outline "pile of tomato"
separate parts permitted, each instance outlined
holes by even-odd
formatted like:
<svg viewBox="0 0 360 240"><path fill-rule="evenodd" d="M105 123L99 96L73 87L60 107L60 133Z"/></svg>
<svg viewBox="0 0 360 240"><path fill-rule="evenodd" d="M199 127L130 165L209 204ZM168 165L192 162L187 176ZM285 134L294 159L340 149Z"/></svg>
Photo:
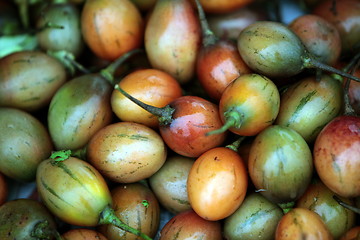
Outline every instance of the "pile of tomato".
<svg viewBox="0 0 360 240"><path fill-rule="evenodd" d="M333 239L348 240L360 237L360 81L360 0L302 0L294 1L238 0L209 1L203 0L3 0L0 6L0 240L20 239L109 240L134 239L157 240L178 239L226 240L251 239ZM291 6L297 6L298 16L290 12Z"/></svg>

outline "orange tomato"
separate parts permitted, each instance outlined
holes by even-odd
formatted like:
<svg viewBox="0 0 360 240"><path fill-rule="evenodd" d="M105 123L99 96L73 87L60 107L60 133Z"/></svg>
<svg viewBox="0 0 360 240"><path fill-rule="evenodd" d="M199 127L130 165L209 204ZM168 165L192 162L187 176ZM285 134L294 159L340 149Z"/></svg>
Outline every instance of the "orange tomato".
<svg viewBox="0 0 360 240"><path fill-rule="evenodd" d="M204 219L213 221L223 219L232 214L242 203L246 194L248 183L248 177L245 164L238 153L226 147L218 147L209 150L200 156L194 163L191 169L188 177L187 186L189 200L192 207L195 212Z"/></svg>
<svg viewBox="0 0 360 240"><path fill-rule="evenodd" d="M143 44L144 23L139 10L130 0L89 0L85 2L82 12L81 19L82 32L85 41L94 54L99 57L108 60L114 60L123 54L133 49L138 48Z"/></svg>
<svg viewBox="0 0 360 240"><path fill-rule="evenodd" d="M216 13L214 14L221 13L226 13L234 11L248 5L253 2L255 1L253 0L205 0L200 0L205 12L210 13Z"/></svg>
<svg viewBox="0 0 360 240"><path fill-rule="evenodd" d="M102 234L92 229L82 228L75 228L77 229L72 229L67 231L61 235L62 239L65 240L107 240L107 238Z"/></svg>
<svg viewBox="0 0 360 240"><path fill-rule="evenodd" d="M281 218L278 224L275 234L275 240L299 240L303 239L324 240L331 240L333 239L329 231L322 220L319 215L312 211L308 209L302 208L293 208Z"/></svg>
<svg viewBox="0 0 360 240"><path fill-rule="evenodd" d="M140 69L129 74L120 81L119 86L128 93L134 97L147 104L157 107L163 107L182 95L182 90L179 83L169 74L160 70L154 69ZM124 96L121 92L114 90L111 99L111 105L114 112L120 120L125 121L140 123L153 128L158 127L159 122L158 117L145 110Z"/></svg>

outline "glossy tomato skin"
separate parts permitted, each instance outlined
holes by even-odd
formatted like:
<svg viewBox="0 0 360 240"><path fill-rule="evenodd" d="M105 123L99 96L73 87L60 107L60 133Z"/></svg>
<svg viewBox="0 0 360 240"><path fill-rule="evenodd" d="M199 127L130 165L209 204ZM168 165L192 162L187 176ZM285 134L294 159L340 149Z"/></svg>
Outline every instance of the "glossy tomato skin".
<svg viewBox="0 0 360 240"><path fill-rule="evenodd" d="M277 225L283 215L282 209L274 203L270 201L263 196L259 193L252 192L246 196L243 202L237 210L231 215L224 220L224 235L226 239L237 240L250 240L254 239L263 240L272 240L274 236Z"/></svg>
<svg viewBox="0 0 360 240"><path fill-rule="evenodd" d="M139 11L134 4L129 0L89 0L91 1L86 1L83 7L81 17L81 23L82 33L85 41L95 55L103 59L110 60L114 60L125 53L133 49L140 47L143 43L144 25L142 17Z"/></svg>
<svg viewBox="0 0 360 240"><path fill-rule="evenodd" d="M296 200L305 192L311 180L313 173L313 162L310 148L300 134L290 128L277 125L274 125L267 128L257 135L251 146L248 163L249 174L253 184L269 200L276 203L284 203Z"/></svg>
<svg viewBox="0 0 360 240"><path fill-rule="evenodd" d="M120 81L119 86L132 96L145 103L157 107L163 107L182 95L182 90L180 84L169 74L160 70L147 68L149 69L142 69L134 71L127 75ZM117 90L114 90L111 97L111 105L114 112L119 119L123 121L128 121L140 123L152 128L158 128L159 122L156 116L143 109L134 103Z"/></svg>
<svg viewBox="0 0 360 240"><path fill-rule="evenodd" d="M312 143L315 141L316 137L324 126L333 119L338 116L343 107L343 88L340 82L330 76L323 74L319 82L314 75L301 79L295 83L291 84L281 96L279 113L275 122L276 124L292 128L298 132L308 143Z"/></svg>
<svg viewBox="0 0 360 240"><path fill-rule="evenodd" d="M254 136L273 123L278 115L280 104L280 95L276 86L269 78L258 74L243 74L228 85L222 95L219 104L220 115L223 123L226 123L228 114L232 112L237 112L242 120L240 126L234 126L228 129L232 132L238 135L247 136Z"/></svg>
<svg viewBox="0 0 360 240"><path fill-rule="evenodd" d="M149 178L149 183L153 192L156 196L162 206L170 212L174 214L186 211L191 209L191 206L189 202L187 190L187 182L188 176L195 159L181 156L176 154L167 158L163 166L154 174Z"/></svg>
<svg viewBox="0 0 360 240"><path fill-rule="evenodd" d="M209 13L213 13L217 14L222 13L226 13L234 11L248 5L253 2L255 1L253 0L224 0L220 1L214 0L200 0L205 12Z"/></svg>
<svg viewBox="0 0 360 240"><path fill-rule="evenodd" d="M154 237L158 229L160 221L160 207L158 201L152 191L146 186L140 183L133 183L129 184L124 184L114 187L111 192L113 203L112 207L119 219L128 225L140 230L150 237ZM140 239L136 235L124 231L113 225L106 224L99 227L99 231L109 239L114 240L135 240Z"/></svg>
<svg viewBox="0 0 360 240"><path fill-rule="evenodd" d="M275 240L300 240L306 238L306 239L327 240L332 240L333 238L325 225L318 214L308 209L302 208L293 208L281 218L277 227L275 234Z"/></svg>
<svg viewBox="0 0 360 240"><path fill-rule="evenodd" d="M0 108L0 160L0 171L5 175L10 178L20 182L29 182L34 181L38 165L44 160L48 158L54 149L50 136L46 127L44 124L32 115L22 110L14 108Z"/></svg>
<svg viewBox="0 0 360 240"><path fill-rule="evenodd" d="M360 234L360 226L355 226L349 230L343 235L341 236L340 240L357 240L359 238Z"/></svg>
<svg viewBox="0 0 360 240"><path fill-rule="evenodd" d="M131 183L146 179L159 170L166 160L167 154L167 149L165 144L158 132L144 125L131 122L118 122L109 125L98 131L90 140L87 146L87 160L107 178L115 182L126 183Z"/></svg>
<svg viewBox="0 0 360 240"><path fill-rule="evenodd" d="M295 19L289 24L289 28L294 31L304 44L309 52L317 59L322 62L332 66L336 63L340 56L342 47L341 38L339 32L336 27L332 23L325 19L317 15L311 14L307 14L299 17Z"/></svg>
<svg viewBox="0 0 360 240"><path fill-rule="evenodd" d="M360 167L360 117L343 115L334 119L325 126L319 134L315 142L313 151L315 168L322 182L334 192L339 195L345 197L356 197L360 196L360 176L357 171Z"/></svg>
<svg viewBox="0 0 360 240"><path fill-rule="evenodd" d="M112 121L113 113L111 108L110 99L112 91L112 85L99 74L86 74L75 78L65 83L55 94L51 100L47 116L49 132L57 150L69 149L73 150L81 148L85 146L93 135L99 130L107 125Z"/></svg>
<svg viewBox="0 0 360 240"><path fill-rule="evenodd" d="M158 0L155 5L148 19L145 31L144 43L146 52L152 67L162 70L168 73L178 80L180 84L185 84L191 80L195 73L195 67L196 57L200 46L201 38L201 33L200 24L194 8L190 1L186 0Z"/></svg>
<svg viewBox="0 0 360 240"><path fill-rule="evenodd" d="M59 61L40 51L19 51L1 58L0 63L0 106L11 107L18 108L30 112L36 111L47 106L56 92L67 80L67 76L65 68Z"/></svg>
<svg viewBox="0 0 360 240"><path fill-rule="evenodd" d="M309 186L306 191L296 202L296 207L306 208L318 214L321 218L329 230L334 239L338 239L350 229L354 226L356 216L354 212L340 205L333 197L335 194L318 179L314 179ZM347 204L354 205L354 201L352 199L340 197L338 196L341 200Z"/></svg>
<svg viewBox="0 0 360 240"><path fill-rule="evenodd" d="M6 202L7 201L9 192L9 188L7 179L6 179L4 174L0 172L0 206Z"/></svg>
<svg viewBox="0 0 360 240"><path fill-rule="evenodd" d="M334 5L332 0L326 0L321 2L313 9L312 13L326 19L335 25L338 30L340 34L342 47L341 47L343 55L355 53L359 46L360 36L360 2L356 0L347 0L337 1Z"/></svg>
<svg viewBox="0 0 360 240"><path fill-rule="evenodd" d="M104 235L97 231L92 229L84 228L78 228L74 229L71 229L62 234L61 236L63 240L108 240Z"/></svg>
<svg viewBox="0 0 360 240"><path fill-rule="evenodd" d="M36 176L37 189L42 200L47 207L53 214L66 223L79 226L97 226L100 218L100 214L107 206L111 205L112 201L111 195L107 184L101 174L91 165L84 161L74 157L71 157L63 161L55 162L53 158L42 161L38 168Z"/></svg>
<svg viewBox="0 0 360 240"><path fill-rule="evenodd" d="M169 104L175 110L173 114L171 123L167 125L160 125L159 129L160 133L168 147L178 154L188 157L197 157L206 151L214 147L220 146L225 141L227 133L224 133L216 135L206 136L205 134L210 131L220 128L222 124L219 113L218 106L211 102L200 97L194 96L183 96L176 99Z"/></svg>
<svg viewBox="0 0 360 240"><path fill-rule="evenodd" d="M222 240L221 225L219 221L209 221L202 218L198 215L192 210L189 210L178 214L169 220L161 230L159 240L173 240L175 235L180 239L191 239L214 240Z"/></svg>
<svg viewBox="0 0 360 240"><path fill-rule="evenodd" d="M214 44L209 45L202 48L201 49L198 55L196 63L196 67L197 75L201 84L208 95L213 99L218 102L220 100L221 96L227 85L242 74L246 74L251 72L250 68L245 64L240 55L237 49L236 44L229 40L220 40Z"/></svg>
<svg viewBox="0 0 360 240"><path fill-rule="evenodd" d="M207 220L214 221L223 219L234 213L236 209L240 206L244 199L246 194L248 183L248 176L244 162L238 153L226 147L217 147L209 150L196 159L189 173L187 184L188 195L190 203L193 209L198 215Z"/></svg>

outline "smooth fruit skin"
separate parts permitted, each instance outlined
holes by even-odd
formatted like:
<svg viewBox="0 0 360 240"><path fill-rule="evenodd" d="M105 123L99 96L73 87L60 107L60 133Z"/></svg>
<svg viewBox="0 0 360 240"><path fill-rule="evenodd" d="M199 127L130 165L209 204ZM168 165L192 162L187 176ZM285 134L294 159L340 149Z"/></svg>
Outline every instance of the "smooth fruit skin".
<svg viewBox="0 0 360 240"><path fill-rule="evenodd" d="M315 142L313 152L315 168L322 182L334 192L343 197L356 197L360 196L360 176L357 171L360 167L360 117L343 115L334 119L325 126L319 134Z"/></svg>
<svg viewBox="0 0 360 240"><path fill-rule="evenodd" d="M4 174L0 172L0 206L6 202L8 198L9 191L8 180L6 179Z"/></svg>
<svg viewBox="0 0 360 240"><path fill-rule="evenodd" d="M320 3L312 10L312 14L317 15L333 23L338 30L340 34L342 45L342 54L345 55L354 53L355 54L359 48L360 36L360 2L357 0L346 0L336 1L336 5L332 0L327 0Z"/></svg>
<svg viewBox="0 0 360 240"><path fill-rule="evenodd" d="M339 32L335 26L329 21L317 15L311 14L307 14L299 17L294 20L289 24L289 28L294 31L304 44L307 50L318 60L322 62L332 66L336 63L340 56L342 47L341 38Z"/></svg>
<svg viewBox="0 0 360 240"><path fill-rule="evenodd" d="M251 193L246 196L243 202L237 210L231 215L224 220L224 235L226 239L233 240L251 240L255 239L262 240L272 240L274 236L277 225L283 215L282 209L274 203L268 200L259 193Z"/></svg>
<svg viewBox="0 0 360 240"><path fill-rule="evenodd" d="M177 155L174 155L167 158L163 166L155 173L148 179L152 190L156 196L161 205L171 213L175 214L186 211L192 209L188 198L187 187L187 182L188 176L195 159L181 156Z"/></svg>
<svg viewBox="0 0 360 240"><path fill-rule="evenodd" d="M136 7L130 0L89 0L85 2L82 10L81 19L81 23L82 33L85 41L95 55L103 59L113 61L125 53L141 46L143 42L144 26L143 20L139 10Z"/></svg>
<svg viewBox="0 0 360 240"><path fill-rule="evenodd" d="M333 119L338 116L343 107L343 88L341 83L330 76L323 74L320 80L317 80L315 76L306 77L289 86L281 96L280 107L279 113L275 122L276 124L289 127L295 130L309 143L313 143L321 130L325 125Z"/></svg>
<svg viewBox="0 0 360 240"><path fill-rule="evenodd" d="M43 28L46 24L50 23L57 26L61 26L61 29L55 28L47 28L41 31L36 35L40 46L43 50L48 51L46 50L57 51L64 50L73 54L76 58L82 53L84 46L81 30L80 23L80 13L78 9L75 4L66 3L64 4L51 4L42 11L38 20L36 24L38 28Z"/></svg>
<svg viewBox="0 0 360 240"><path fill-rule="evenodd" d="M332 240L333 238L324 223L321 219L319 215L312 211L304 208L294 208L284 215L279 222L276 231L275 236L275 240L300 240L304 239L319 240Z"/></svg>
<svg viewBox="0 0 360 240"><path fill-rule="evenodd" d="M87 146L87 160L106 178L116 182L125 183L131 183L146 179L159 170L166 160L167 154L167 148L161 136L154 130L144 125L131 122L118 122L109 125L98 131L90 140Z"/></svg>
<svg viewBox="0 0 360 240"><path fill-rule="evenodd" d="M160 222L160 207L158 201L152 191L144 185L140 183L132 183L130 184L124 184L114 187L111 191L113 202L112 208L115 210L115 214L126 224L140 230L150 237L154 237L157 233ZM140 238L133 234L124 231L115 226L107 224L108 225L100 225L99 231L105 235L108 239L115 240L137 240Z"/></svg>
<svg viewBox="0 0 360 240"><path fill-rule="evenodd" d="M219 113L219 110L217 105L205 99L195 96L182 96L173 101L170 106L175 109L171 123L168 125L160 125L159 127L160 133L167 146L175 152L186 157L197 157L211 148L220 146L226 140L227 133L208 136L204 135L208 132L220 128L222 124Z"/></svg>
<svg viewBox="0 0 360 240"><path fill-rule="evenodd" d="M103 77L98 74L88 74L74 78L63 85L56 93L52 99L49 106L47 119L49 131L52 139L57 150L62 150L67 149L74 150L84 147L95 133L110 123L112 119L113 113L111 108L110 99L112 91L112 87Z"/></svg>
<svg viewBox="0 0 360 240"><path fill-rule="evenodd" d="M248 5L253 2L255 1L253 0L224 0L220 1L214 0L200 0L205 12L210 13L218 14L223 13L227 13L232 12L238 9L240 9Z"/></svg>
<svg viewBox="0 0 360 240"><path fill-rule="evenodd" d="M44 160L38 167L36 178L37 189L42 200L47 207L53 214L66 223L81 226L97 226L100 217L100 213L108 206L112 203L111 195L106 182L102 176L93 166L86 162L77 158L71 157L63 161L56 162L52 159Z"/></svg>
<svg viewBox="0 0 360 240"><path fill-rule="evenodd" d="M43 229L49 232L57 230L56 222L52 214L48 210L42 203L32 199L22 198L11 200L8 201L0 207L0 240L37 240L41 238L31 236L31 234L38 223L43 223L47 222L49 224ZM52 234L48 234L48 239L55 239Z"/></svg>
<svg viewBox="0 0 360 240"><path fill-rule="evenodd" d="M305 54L305 49L299 37L285 25L281 23L270 21L258 21L251 24L247 27L239 34L237 42L238 49L241 56L247 65L256 72L271 78L283 78L292 76L300 73L303 69L303 63L302 59Z"/></svg>
<svg viewBox="0 0 360 240"><path fill-rule="evenodd" d="M303 138L296 131L289 128L277 125L274 125L267 128L257 135L251 147L249 156L248 165L249 174L253 184L269 200L276 203L284 203L296 200L305 192L311 180L313 172L313 162L310 148Z"/></svg>
<svg viewBox="0 0 360 240"><path fill-rule="evenodd" d="M161 230L159 240L173 240L175 236L178 239L187 239L216 240L222 240L221 225L220 221L209 221L204 219L198 215L192 210L187 211L183 212L176 215L169 220Z"/></svg>
<svg viewBox="0 0 360 240"><path fill-rule="evenodd" d="M251 72L250 68L245 64L238 52L236 45L232 41L228 40L219 40L218 42L205 47L201 49L199 53L197 58L196 67L197 75L201 85L209 96L213 99L218 102L221 97L223 92L230 82L231 82L242 74L246 74Z"/></svg>
<svg viewBox="0 0 360 240"><path fill-rule="evenodd" d="M53 145L49 134L44 124L32 115L24 111L13 108L0 108L0 160L0 171L5 175L20 182L27 182L34 181L38 165L44 160L48 158L53 150Z"/></svg>
<svg viewBox="0 0 360 240"><path fill-rule="evenodd" d="M357 240L359 238L360 234L360 226L355 226L349 230L342 236L341 236L340 240Z"/></svg>
<svg viewBox="0 0 360 240"><path fill-rule="evenodd" d="M109 240L102 234L92 229L82 228L74 228L76 229L71 229L62 234L61 236L63 240Z"/></svg>
<svg viewBox="0 0 360 240"><path fill-rule="evenodd" d="M144 43L146 52L152 67L162 70L170 74L182 84L189 82L193 77L195 73L195 66L196 58L201 42L201 30L198 18L194 8L190 1L186 0L158 0L155 5L148 20L145 31Z"/></svg>
<svg viewBox="0 0 360 240"><path fill-rule="evenodd" d="M193 209L198 215L207 220L214 221L223 219L234 213L236 209L240 206L244 199L246 194L248 183L248 176L245 164L238 153L226 147L217 147L209 150L196 159L190 171L187 182L187 190L190 203Z"/></svg>
<svg viewBox="0 0 360 240"><path fill-rule="evenodd" d="M134 97L147 104L157 107L163 107L182 95L182 90L180 84L169 74L163 71L156 69L141 69L132 72L124 77L119 84L121 88ZM152 128L158 128L159 122L157 117L149 112L143 109L124 96L121 92L114 90L111 97L111 105L114 112L121 121L127 121L140 123Z"/></svg>
<svg viewBox="0 0 360 240"><path fill-rule="evenodd" d="M3 57L0 61L0 106L11 107L20 109L31 112L38 110L48 105L56 92L67 80L66 71L64 67L60 62L41 51L20 51Z"/></svg>
<svg viewBox="0 0 360 240"><path fill-rule="evenodd" d="M354 226L356 218L356 214L352 211L340 205L333 197L335 193L325 186L320 180L316 179L309 186L306 191L296 202L296 207L306 208L318 214L321 218L329 230L334 239L338 239L350 229ZM354 201L352 199L339 197L342 201L350 205L354 205Z"/></svg>
<svg viewBox="0 0 360 240"><path fill-rule="evenodd" d="M221 119L224 124L226 121L226 115L228 112L235 111L239 113L243 119L240 127L235 126L230 128L229 130L237 135L248 136L253 136L257 134L267 127L273 124L278 114L280 105L280 95L276 86L269 78L258 74L244 74L239 77L230 83L223 93L219 103L219 108Z"/></svg>

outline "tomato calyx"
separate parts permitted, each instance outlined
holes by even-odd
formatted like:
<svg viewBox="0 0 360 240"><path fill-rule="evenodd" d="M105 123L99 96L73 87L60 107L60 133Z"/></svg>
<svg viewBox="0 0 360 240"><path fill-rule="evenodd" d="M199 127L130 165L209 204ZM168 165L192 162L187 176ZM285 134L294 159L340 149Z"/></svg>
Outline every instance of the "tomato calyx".
<svg viewBox="0 0 360 240"><path fill-rule="evenodd" d="M72 154L71 150L60 150L58 151L52 152L51 157L50 155L50 159L51 159L55 162L60 162L65 160L69 158L70 156L71 158L71 152Z"/></svg>
<svg viewBox="0 0 360 240"><path fill-rule="evenodd" d="M278 206L282 209L284 214L288 213L291 209L293 209L295 205L295 202L292 201L292 202L279 203Z"/></svg>
<svg viewBox="0 0 360 240"><path fill-rule="evenodd" d="M212 131L206 133L207 136L215 134L219 134L224 132L233 127L237 129L239 129L241 126L244 120L244 114L237 111L233 109L229 109L231 110L225 112L224 115L225 121L224 125L220 128L216 130Z"/></svg>

